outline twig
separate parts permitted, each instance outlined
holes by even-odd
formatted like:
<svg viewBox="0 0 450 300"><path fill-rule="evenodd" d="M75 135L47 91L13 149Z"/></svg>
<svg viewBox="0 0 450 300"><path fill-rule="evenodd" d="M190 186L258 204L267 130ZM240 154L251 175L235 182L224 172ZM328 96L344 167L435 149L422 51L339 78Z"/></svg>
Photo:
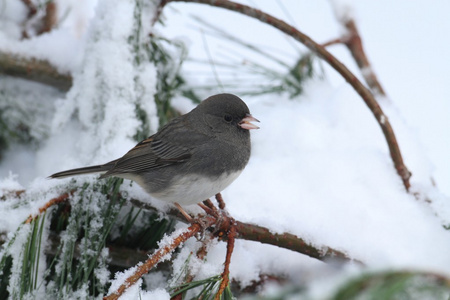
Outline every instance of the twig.
<svg viewBox="0 0 450 300"><path fill-rule="evenodd" d="M378 94L382 96L386 96L385 92L373 70L369 61L365 53L362 43L361 37L355 23L353 19L340 19L347 31L347 36L343 40L343 42L349 50L356 62L361 71L363 77L367 84L375 94Z"/></svg>
<svg viewBox="0 0 450 300"><path fill-rule="evenodd" d="M344 39L346 38L338 38L331 40L325 43L321 43L322 47L328 47L332 45L339 44L340 44L344 43Z"/></svg>
<svg viewBox="0 0 450 300"><path fill-rule="evenodd" d="M0 73L11 76L13 76L41 83L54 87L65 92L69 90L72 84L72 79L71 75L61 73L46 61L30 58L21 57L10 53L0 52Z"/></svg>
<svg viewBox="0 0 450 300"><path fill-rule="evenodd" d="M126 279L124 283L114 292L107 296L102 299L107 300L113 300L117 299L124 293L126 289L134 284L144 275L159 262L161 261L163 257L170 253L174 250L182 243L183 243L191 237L202 230L202 225L201 227L198 223L194 223L184 232L177 237L173 237L173 241L169 244L167 244L155 252L144 264L140 265L132 275ZM202 219L208 227L212 225L217 219L211 216L210 216L206 216Z"/></svg>
<svg viewBox="0 0 450 300"><path fill-rule="evenodd" d="M28 8L28 13L27 17L30 18L33 16L37 13L37 9L33 2L30 0L22 0L23 4Z"/></svg>
<svg viewBox="0 0 450 300"><path fill-rule="evenodd" d="M39 31L38 33L39 35L43 33L51 31L57 22L57 7L55 1L48 1L46 5L45 10L45 14L42 21L42 27Z"/></svg>
<svg viewBox="0 0 450 300"><path fill-rule="evenodd" d="M408 191L410 187L409 179L411 174L405 165L402 156L398 143L391 125L387 117L384 113L372 94L347 67L323 47L308 36L281 20L259 10L245 5L225 0L163 0L161 3L162 8L165 4L172 2L188 2L205 4L230 10L252 17L272 26L287 34L303 44L312 51L318 55L323 59L341 75L354 89L362 98L371 111L381 128L389 148L390 155L398 174L402 179L405 189Z"/></svg>
<svg viewBox="0 0 450 300"><path fill-rule="evenodd" d="M174 203L174 204L176 207L184 217L187 221L187 222L192 224L193 223L193 219L192 218L178 203Z"/></svg>
<svg viewBox="0 0 450 300"><path fill-rule="evenodd" d="M217 293L215 297L215 300L220 300L222 295L229 283L229 272L230 274L229 268L231 261L231 256L234 248L236 233L236 224L235 220L231 218L230 221L230 226L229 231L227 235L228 238L227 245L226 259L224 265L224 270L221 276L222 280Z"/></svg>
<svg viewBox="0 0 450 300"><path fill-rule="evenodd" d="M218 203L220 209L223 210L225 209L225 203L221 194L222 193L217 193L215 196L216 199Z"/></svg>
<svg viewBox="0 0 450 300"><path fill-rule="evenodd" d="M40 208L39 207L39 212L38 214L34 216L31 214L24 223L27 224L31 223L34 220L40 215L46 211L52 206L54 205L68 200L71 195L73 195L74 191L70 191L72 192L62 194L58 197L52 199L48 201L45 205Z"/></svg>
<svg viewBox="0 0 450 300"><path fill-rule="evenodd" d="M28 0L21 0L26 5L28 9L28 13L27 20L23 24L24 28L22 32L22 38L31 38L27 30L27 25L29 24L34 27L35 34L38 35L51 31L54 27L57 22L57 6L54 0L46 1L45 6L45 12L40 19L32 19L38 11L38 9L32 1ZM42 10L40 7L39 10Z"/></svg>
<svg viewBox="0 0 450 300"><path fill-rule="evenodd" d="M210 199L206 199L208 200L204 200L203 203L199 204L201 203L197 204L201 207L208 213L208 210L209 208L211 210L210 214L217 215L219 212L216 207L212 202ZM208 209L207 209L203 208L201 204L202 204L208 208Z"/></svg>
<svg viewBox="0 0 450 300"><path fill-rule="evenodd" d="M218 212L214 209L213 209L207 205L205 205L205 204L201 202L202 203L198 203L198 207L199 205L206 213L215 217L219 216L218 215Z"/></svg>

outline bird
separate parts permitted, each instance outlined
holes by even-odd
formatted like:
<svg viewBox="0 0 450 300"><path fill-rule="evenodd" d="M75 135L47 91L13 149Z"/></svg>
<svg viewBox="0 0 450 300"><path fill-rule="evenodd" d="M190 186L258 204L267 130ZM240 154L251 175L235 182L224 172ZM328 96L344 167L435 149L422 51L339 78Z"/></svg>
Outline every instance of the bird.
<svg viewBox="0 0 450 300"><path fill-rule="evenodd" d="M260 122L251 115L248 107L242 99L235 95L226 93L210 96L188 113L177 117L170 121L154 134L140 142L120 158L104 164L73 169L52 174L48 178L61 178L94 173L101 173L100 179L113 176L132 180L142 187L146 192L156 199L175 204L180 210L182 205L198 204L219 193L231 184L240 174L246 166L249 160L251 152L250 130L260 128L251 122Z"/></svg>

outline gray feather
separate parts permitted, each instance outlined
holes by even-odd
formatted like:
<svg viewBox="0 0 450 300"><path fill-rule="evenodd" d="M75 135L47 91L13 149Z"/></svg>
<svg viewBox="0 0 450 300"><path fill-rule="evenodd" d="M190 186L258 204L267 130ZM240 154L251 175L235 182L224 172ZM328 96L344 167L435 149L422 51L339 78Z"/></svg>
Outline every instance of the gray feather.
<svg viewBox="0 0 450 300"><path fill-rule="evenodd" d="M79 175L97 173L102 173L107 171L111 169L112 165L108 164L104 164L106 165L99 165L80 168L73 169L60 172L50 175L49 178L62 178Z"/></svg>

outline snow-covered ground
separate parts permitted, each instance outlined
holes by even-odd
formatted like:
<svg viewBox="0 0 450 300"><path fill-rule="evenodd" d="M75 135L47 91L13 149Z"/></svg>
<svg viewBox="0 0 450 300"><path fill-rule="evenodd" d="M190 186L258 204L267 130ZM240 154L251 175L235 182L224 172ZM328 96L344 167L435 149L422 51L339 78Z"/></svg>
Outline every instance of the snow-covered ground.
<svg viewBox="0 0 450 300"><path fill-rule="evenodd" d="M450 223L450 122L448 116L450 109L450 62L447 58L450 48L448 37L450 30L449 3L441 1L432 5L423 1L383 1L334 3L339 9L348 4L357 23L369 58L390 99L378 99L393 126L407 166L412 172L412 190L422 195L421 201L406 192L392 164L384 138L374 118L363 102L338 74L323 63L324 76L307 82L304 94L292 99L282 95L268 95L244 98L254 116L261 121L261 129L252 133L252 157L246 170L223 194L231 215L240 220L265 226L276 232L291 232L319 246L330 246L366 263L371 268L417 268L450 274L450 233L441 226ZM44 178L54 172L73 167L101 163L117 158L133 146L132 134L140 127L133 115L136 98L152 119L152 129L156 129L155 106L147 100L155 92L156 72L151 64L138 68L130 66L135 54L124 42L133 31L133 3L129 1L100 1L96 12L90 2L62 1L60 15L69 12L57 30L37 38L22 42L14 41L20 33L13 27L22 17L20 4L9 5L1 15L0 30L0 49L46 58L64 70L73 71L74 86L66 96L57 96L46 103L50 120L41 126L49 131L39 149L11 148L0 164L0 189L17 189L21 186L36 192L60 185L62 181L49 181ZM225 30L278 55L287 62L295 62L297 52L307 50L266 25L231 12L203 5L177 3L165 8L165 26L156 28L158 34L187 41L191 57L205 60L232 57L236 63L255 58L275 69L279 66L237 46L207 34L191 16L196 15ZM285 274L300 280L313 271L322 268L322 263L290 251L252 242L238 241L232 258L231 276L246 285L263 273ZM267 1L249 3L292 24L319 42L331 41L342 33L329 1L284 1ZM217 242L209 252L207 263L197 266L199 277L219 274L225 255L225 245ZM198 84L214 81L210 66L187 63L185 71L191 83ZM19 213L17 218L11 218L8 204L1 203L1 230L13 230L31 211ZM328 48L359 76L355 63L342 45ZM198 246L196 241L189 241L174 264L180 267L191 250ZM153 299L167 299L167 294L156 287L154 291L141 295ZM184 99L177 99L176 106L186 110L190 107ZM134 185L129 192L146 197L140 188ZM253 84L235 74L238 83ZM14 84L9 78L0 84ZM431 205L422 200L426 197L432 200ZM431 177L438 184L433 188ZM218 87L217 92L228 91ZM76 110L76 118L70 118Z"/></svg>

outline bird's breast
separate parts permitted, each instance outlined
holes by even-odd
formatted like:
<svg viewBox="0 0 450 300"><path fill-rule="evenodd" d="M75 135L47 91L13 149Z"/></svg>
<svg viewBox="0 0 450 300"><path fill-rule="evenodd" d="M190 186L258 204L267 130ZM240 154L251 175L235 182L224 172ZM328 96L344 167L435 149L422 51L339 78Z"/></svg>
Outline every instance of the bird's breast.
<svg viewBox="0 0 450 300"><path fill-rule="evenodd" d="M199 203L210 198L223 190L227 187L239 176L242 171L233 171L235 172L225 173L217 177L211 176L207 176L196 174L192 174L184 176L177 176L173 178L170 186L162 191L150 193L152 196L163 201L172 202L176 202L182 205L189 205Z"/></svg>

